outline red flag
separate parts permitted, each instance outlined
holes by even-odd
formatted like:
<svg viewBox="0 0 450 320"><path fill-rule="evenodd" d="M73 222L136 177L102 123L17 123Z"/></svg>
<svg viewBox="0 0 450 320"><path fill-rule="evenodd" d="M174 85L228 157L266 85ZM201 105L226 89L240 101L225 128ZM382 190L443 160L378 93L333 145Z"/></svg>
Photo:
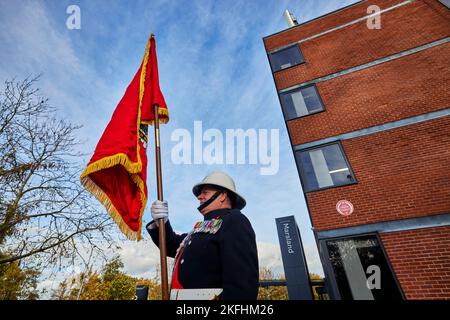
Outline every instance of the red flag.
<svg viewBox="0 0 450 320"><path fill-rule="evenodd" d="M137 240L141 239L142 217L146 205L147 197L146 175L147 165L146 147L147 141L146 130L140 130L142 124L154 124L154 116L153 105L157 104L159 108L159 117L160 123L168 123L169 115L165 101L159 86L155 41L153 33L148 41L143 60L140 67L115 110L95 149L94 154L80 178L83 186L95 196L105 207L122 232L131 240Z"/></svg>

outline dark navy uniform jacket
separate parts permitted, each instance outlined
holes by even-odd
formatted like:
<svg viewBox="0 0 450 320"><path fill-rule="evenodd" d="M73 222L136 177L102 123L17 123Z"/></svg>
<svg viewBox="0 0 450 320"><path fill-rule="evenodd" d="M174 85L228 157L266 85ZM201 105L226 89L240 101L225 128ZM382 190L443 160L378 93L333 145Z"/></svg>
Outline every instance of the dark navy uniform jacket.
<svg viewBox="0 0 450 320"><path fill-rule="evenodd" d="M190 239L185 245L179 258L178 271L178 281L185 289L204 288L224 288L220 298L226 300L234 299L239 300L253 300L257 298L259 282L258 260L255 234L249 221L238 209L220 209L209 212L204 216L204 220L222 219L222 224L220 228L215 234L200 232L192 234ZM187 233L179 235L174 232L168 220L165 225L167 253L168 257L175 257L177 250ZM159 247L159 232L157 227L150 230L149 226L155 222L151 221L146 227L154 243Z"/></svg>

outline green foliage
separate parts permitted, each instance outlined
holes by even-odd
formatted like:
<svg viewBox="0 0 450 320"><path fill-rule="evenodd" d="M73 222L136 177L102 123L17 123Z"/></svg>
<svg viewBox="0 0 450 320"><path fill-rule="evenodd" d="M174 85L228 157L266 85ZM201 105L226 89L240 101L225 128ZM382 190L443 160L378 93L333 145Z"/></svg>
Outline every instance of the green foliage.
<svg viewBox="0 0 450 320"><path fill-rule="evenodd" d="M258 300L288 300L289 298L287 288L286 286L272 286L268 287L260 287L258 294ZM260 280L264 281L265 280L286 280L281 277L275 277L271 269L267 268L260 269ZM314 286L312 291L314 300L327 299L327 297L319 296L314 289L320 286ZM320 275L312 273L309 276L311 280L322 280L322 277Z"/></svg>
<svg viewBox="0 0 450 320"><path fill-rule="evenodd" d="M158 275L151 279L135 278L126 274L122 271L124 264L118 256L107 263L102 269L101 273L93 272L81 273L74 277L65 279L52 294L52 299L65 300L130 300L135 299L136 285L144 285L148 287L148 300L161 300L161 286ZM260 287L257 300L289 300L287 286L272 286L270 287ZM260 280L284 280L283 278L274 276L271 269L265 268L260 270ZM310 274L311 280L321 280L320 276L316 274ZM320 298L314 294L316 300Z"/></svg>
<svg viewBox="0 0 450 320"><path fill-rule="evenodd" d="M40 273L33 269L22 269L17 261L10 263L0 264L0 300L35 300L39 298L39 295L37 289L37 280Z"/></svg>
<svg viewBox="0 0 450 320"><path fill-rule="evenodd" d="M123 273L120 273L109 282L109 293L108 300L130 300L134 299L135 295L136 285L136 279L129 276Z"/></svg>
<svg viewBox="0 0 450 320"><path fill-rule="evenodd" d="M257 300L288 300L288 294L286 286L272 286L270 287L260 287L259 290ZM279 277L278 278L274 277L272 270L266 268L260 269L260 280L285 280Z"/></svg>
<svg viewBox="0 0 450 320"><path fill-rule="evenodd" d="M148 300L162 300L161 285L158 275L151 279L144 279L142 278L138 280L137 284L142 285L144 285L148 287Z"/></svg>
<svg viewBox="0 0 450 320"><path fill-rule="evenodd" d="M123 263L118 256L115 257L103 267L101 274L95 272L87 273L81 273L74 278L65 280L59 284L58 288L53 293L52 298L60 300L132 300L135 298L136 286L143 283L149 287L149 299L156 299L160 298L160 286L156 279L137 279L126 274L122 271Z"/></svg>
<svg viewBox="0 0 450 320"><path fill-rule="evenodd" d="M110 262L105 265L102 271L103 277L103 281L106 282L110 282L115 279L115 278L121 274L121 270L124 266L119 256L115 256Z"/></svg>

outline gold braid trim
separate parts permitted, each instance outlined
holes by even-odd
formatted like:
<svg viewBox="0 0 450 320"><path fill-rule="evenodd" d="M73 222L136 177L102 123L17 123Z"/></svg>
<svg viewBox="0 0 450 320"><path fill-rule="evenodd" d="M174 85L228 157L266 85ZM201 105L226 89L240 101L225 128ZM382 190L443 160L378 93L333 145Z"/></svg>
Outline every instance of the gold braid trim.
<svg viewBox="0 0 450 320"><path fill-rule="evenodd" d="M139 214L139 220L138 237L136 240L140 241L141 237L142 223L142 218L147 202L147 198L145 193L144 184L143 180L137 175L131 175L133 182L137 184L140 192L141 206L141 208Z"/></svg>
<svg viewBox="0 0 450 320"><path fill-rule="evenodd" d="M132 230L123 219L107 195L103 191L103 190L96 185L95 182L90 179L89 176L84 176L86 177L81 178L81 182L86 189L97 198L98 201L105 206L106 209L114 221L118 226L122 233L124 233L129 240L141 240L141 234L142 222L140 218L140 222L138 231ZM141 218L145 207L145 202L141 210L140 216ZM143 191L140 186L141 200L143 195L145 199L145 196L142 191ZM135 179L136 175L132 175L133 182ZM138 177L139 181L141 179Z"/></svg>
<svg viewBox="0 0 450 320"><path fill-rule="evenodd" d="M139 132L141 121L141 116L142 100L144 95L145 85L145 76L147 69L148 60L150 49L151 43L151 39L152 35L148 40L143 61L143 65L141 70L140 79L139 105L138 107L137 126L137 139L136 144L137 142L137 148L138 162L141 163L140 155L139 136Z"/></svg>
<svg viewBox="0 0 450 320"><path fill-rule="evenodd" d="M142 162L132 162L126 154L122 153L119 153L114 155L102 158L98 160L93 163L89 164L80 177L83 178L88 175L95 172L112 167L116 165L121 165L131 174L140 172L142 169Z"/></svg>
<svg viewBox="0 0 450 320"><path fill-rule="evenodd" d="M167 117L163 119L161 118L160 117L159 122L160 124L164 124L168 123L169 119L169 111L165 108L158 108L158 115L163 115ZM144 60L144 65L143 70L147 68L146 67L148 62L148 57L150 50L151 39L152 37L153 39L154 35L152 32L148 41L146 54ZM142 76L142 72L141 74L141 79L140 106L141 106L143 94L143 86L145 78L143 80ZM154 120L149 120L151 121L143 121L140 123L147 125L154 125Z"/></svg>
<svg viewBox="0 0 450 320"><path fill-rule="evenodd" d="M158 108L158 113L159 115L163 115L167 117L168 118L159 118L159 123L161 124L165 124L169 122L169 112L167 109L163 108ZM151 120L149 121L143 121L140 123L144 124L149 125L154 125L155 120Z"/></svg>
<svg viewBox="0 0 450 320"><path fill-rule="evenodd" d="M141 240L142 216L146 206L147 198L145 194L144 181L135 173L142 172L142 163L140 155L139 136L139 132L141 121L141 115L142 99L144 94L145 82L145 75L147 68L149 52L151 43L149 38L147 44L140 76L140 85L139 102L137 120L137 136L136 145L138 162L132 162L126 154L120 153L100 159L88 165L80 177L82 185L92 194L96 197L99 202L103 204L108 212L119 228L126 236L129 240ZM116 165L122 165L130 174L131 179L139 188L140 199L142 204L139 215L139 227L138 231L132 230L126 223L115 207L111 200L107 195L93 180L89 178L89 174L108 168Z"/></svg>

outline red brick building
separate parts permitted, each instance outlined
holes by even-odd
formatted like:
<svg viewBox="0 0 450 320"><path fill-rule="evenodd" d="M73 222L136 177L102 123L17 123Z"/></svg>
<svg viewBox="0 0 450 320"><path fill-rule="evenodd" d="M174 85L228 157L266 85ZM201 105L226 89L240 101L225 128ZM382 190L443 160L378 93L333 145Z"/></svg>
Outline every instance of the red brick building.
<svg viewBox="0 0 450 320"><path fill-rule="evenodd" d="M327 279L330 296L336 299L450 299L450 0L369 0L360 2L264 38L264 43L269 59L309 212Z"/></svg>

